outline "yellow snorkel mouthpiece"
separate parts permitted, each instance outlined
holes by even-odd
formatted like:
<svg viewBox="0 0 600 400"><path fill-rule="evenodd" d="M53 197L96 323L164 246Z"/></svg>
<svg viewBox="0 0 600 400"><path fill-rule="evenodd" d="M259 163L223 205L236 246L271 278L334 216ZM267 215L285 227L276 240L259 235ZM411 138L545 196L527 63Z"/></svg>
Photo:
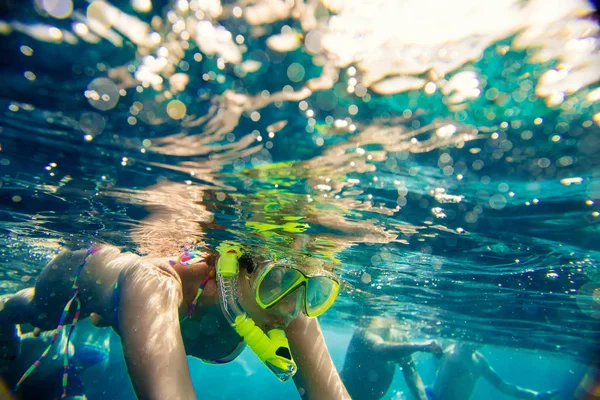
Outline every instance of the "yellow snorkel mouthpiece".
<svg viewBox="0 0 600 400"><path fill-rule="evenodd" d="M276 375L278 379L284 382L288 380L296 373L297 367L292 357L288 341L283 330L279 329L272 329L266 335L244 311L237 300L237 276L239 272L239 265L238 260L243 253L239 245L228 242L224 242L216 248L220 254L216 269L220 291L221 307L230 324L265 365Z"/></svg>
<svg viewBox="0 0 600 400"><path fill-rule="evenodd" d="M279 329L270 330L267 336L260 328L255 325L254 321L245 314L237 316L233 326L237 333L242 336L247 344L265 365L276 375L278 379L284 382L291 378L296 373L297 367L291 355L288 341L283 330Z"/></svg>
<svg viewBox="0 0 600 400"><path fill-rule="evenodd" d="M243 253L240 246L227 242L225 242L220 244L217 248L220 255L217 264L216 271L217 269L217 274L226 277L233 277L238 275L239 271L239 267L238 260L242 255Z"/></svg>

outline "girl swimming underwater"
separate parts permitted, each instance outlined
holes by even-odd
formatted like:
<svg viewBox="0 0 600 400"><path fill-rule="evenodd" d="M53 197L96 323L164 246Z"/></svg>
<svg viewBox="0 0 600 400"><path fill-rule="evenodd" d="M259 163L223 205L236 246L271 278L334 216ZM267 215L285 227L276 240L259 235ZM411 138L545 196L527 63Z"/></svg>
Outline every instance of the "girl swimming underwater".
<svg viewBox="0 0 600 400"><path fill-rule="evenodd" d="M121 338L126 362L135 391L140 399L196 399L185 355L197 357L209 362L222 363L236 359L246 343L279 379L286 380L292 377L301 396L308 399L338 399L349 398L329 355L316 317L332 305L339 289L338 278L316 260L308 258L298 260L262 261L245 253L241 247L232 243L222 243L216 253L184 253L176 259L138 256L107 245L99 245L87 250L64 250L43 269L34 288L24 289L8 299L0 311L0 355L11 358L19 355L13 339L14 325L28 323L43 330L53 329L68 322L64 317L72 318L74 313L65 304L79 304L81 317L89 317L98 326L112 326Z"/></svg>

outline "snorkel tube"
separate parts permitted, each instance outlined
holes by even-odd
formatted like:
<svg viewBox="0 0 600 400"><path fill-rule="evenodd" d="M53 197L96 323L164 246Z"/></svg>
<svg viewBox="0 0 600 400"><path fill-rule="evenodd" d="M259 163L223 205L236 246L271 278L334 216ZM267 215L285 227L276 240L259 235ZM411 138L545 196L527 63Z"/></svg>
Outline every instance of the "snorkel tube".
<svg viewBox="0 0 600 400"><path fill-rule="evenodd" d="M243 255L240 246L232 243L225 242L216 247L220 255L217 264L216 269L220 295L220 304L226 318L235 331L243 338L246 343L259 358L277 377L280 381L284 382L288 380L295 374L297 367L292 357L287 338L283 330L279 329L272 329L266 334L261 330L242 308L237 299L237 278L239 271L238 259Z"/></svg>

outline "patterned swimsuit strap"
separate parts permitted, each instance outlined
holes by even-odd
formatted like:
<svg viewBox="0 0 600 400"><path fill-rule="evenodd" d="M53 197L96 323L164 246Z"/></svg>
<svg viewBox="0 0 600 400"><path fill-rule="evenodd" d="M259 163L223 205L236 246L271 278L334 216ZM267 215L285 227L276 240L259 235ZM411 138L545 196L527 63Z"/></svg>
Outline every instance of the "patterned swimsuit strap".
<svg viewBox="0 0 600 400"><path fill-rule="evenodd" d="M182 322L189 318L195 310L197 303L203 292L208 281L215 276L215 270L213 269L205 276L200 285L193 301L188 308L187 315L180 321ZM179 263L186 266L205 261L198 252L194 252L186 251L180 255L176 262L174 259L170 261L171 265L175 265ZM238 356L245 347L245 342L243 338L240 338L240 342L236 346L229 356L221 359L209 361L202 359L203 362L209 364L224 364L230 362Z"/></svg>
<svg viewBox="0 0 600 400"><path fill-rule="evenodd" d="M180 264L186 266L196 264L205 261L200 252L190 250L186 250L179 256L177 260L170 260L171 265L175 265ZM194 311L197 305L199 299L203 292L206 285L212 276L214 276L214 271L210 271L203 280L200 285L198 289L194 299L188 308L187 315L182 321L182 322L189 318Z"/></svg>
<svg viewBox="0 0 600 400"><path fill-rule="evenodd" d="M22 384L33 372L40 364L42 360L46 357L61 331L68 314L74 301L76 302L76 311L69 330L65 344L63 355L63 364L62 393L61 398L67 398L67 388L69 364L68 350L71 336L80 316L81 306L81 302L79 298L79 290L77 282L80 275L89 257L99 251L99 247L93 246L87 250L86 254L81 263L76 270L72 287L73 291L72 296L64 308L50 344L47 347L42 354L28 369L19 380L13 389L13 392L16 392Z"/></svg>

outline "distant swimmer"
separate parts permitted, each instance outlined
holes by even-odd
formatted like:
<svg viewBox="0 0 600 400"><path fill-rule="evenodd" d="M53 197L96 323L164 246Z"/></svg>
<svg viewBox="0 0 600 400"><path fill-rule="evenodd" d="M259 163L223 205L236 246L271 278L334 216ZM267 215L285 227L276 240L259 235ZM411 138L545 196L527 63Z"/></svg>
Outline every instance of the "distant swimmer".
<svg viewBox="0 0 600 400"><path fill-rule="evenodd" d="M416 352L429 352L438 357L442 357L442 349L435 340L415 342L408 342L407 335L397 328L402 325L398 321L377 317L365 320L364 326L357 329L354 334L349 345L341 376L350 396L355 400L377 400L382 398L391 386L397 366L401 368L410 391L415 399L422 400L427 400L424 386L412 359L412 354Z"/></svg>
<svg viewBox="0 0 600 400"><path fill-rule="evenodd" d="M429 400L465 400L470 399L476 384L481 377L485 378L500 391L506 395L524 399L555 399L558 395L558 391L539 392L514 385L505 381L494 371L485 358L478 350L479 345L472 343L457 343L445 350L432 390L428 390Z"/></svg>

